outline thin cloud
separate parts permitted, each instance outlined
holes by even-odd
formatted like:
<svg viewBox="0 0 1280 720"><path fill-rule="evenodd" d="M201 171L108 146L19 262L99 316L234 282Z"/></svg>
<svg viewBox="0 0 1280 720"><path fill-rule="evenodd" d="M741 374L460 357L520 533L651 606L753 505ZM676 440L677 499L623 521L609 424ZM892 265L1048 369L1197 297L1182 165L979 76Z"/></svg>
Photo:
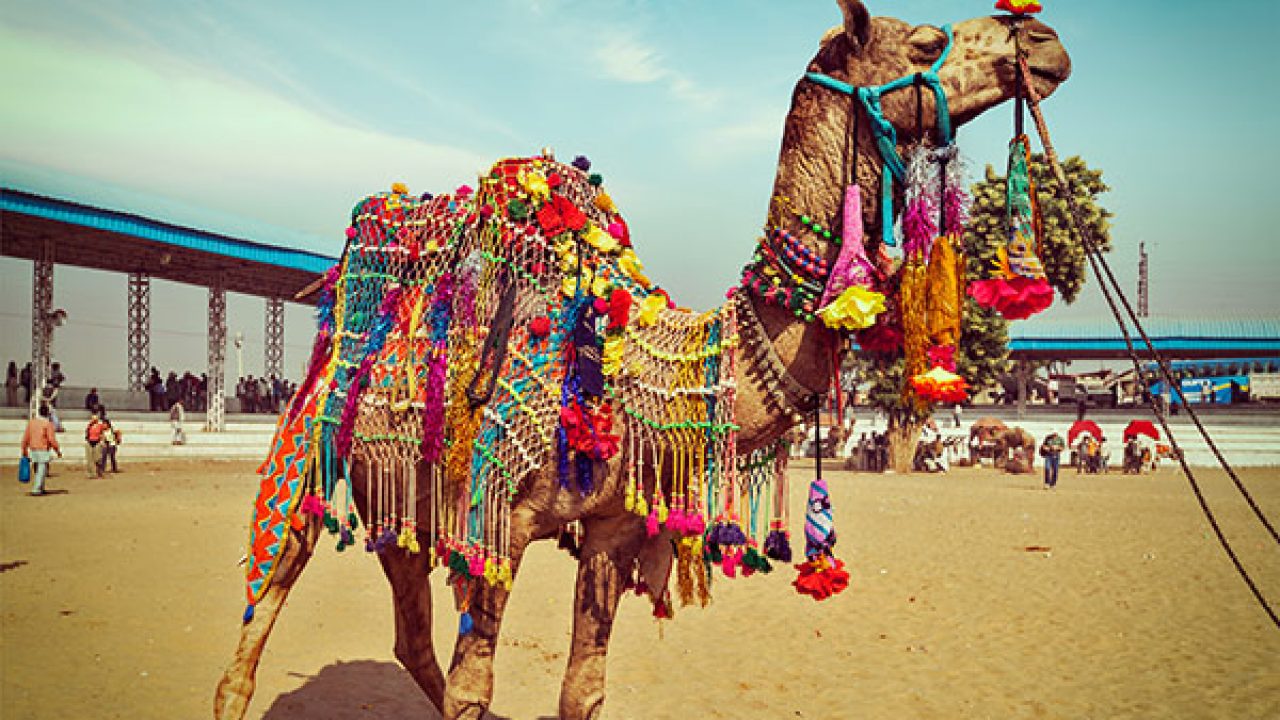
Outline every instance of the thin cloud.
<svg viewBox="0 0 1280 720"><path fill-rule="evenodd" d="M706 90L684 75L672 70L665 65L660 54L655 48L622 34L607 33L615 36L596 50L593 56L603 78L615 81L633 84L665 83L670 93L687 105L703 110L712 108L719 100L718 94Z"/></svg>

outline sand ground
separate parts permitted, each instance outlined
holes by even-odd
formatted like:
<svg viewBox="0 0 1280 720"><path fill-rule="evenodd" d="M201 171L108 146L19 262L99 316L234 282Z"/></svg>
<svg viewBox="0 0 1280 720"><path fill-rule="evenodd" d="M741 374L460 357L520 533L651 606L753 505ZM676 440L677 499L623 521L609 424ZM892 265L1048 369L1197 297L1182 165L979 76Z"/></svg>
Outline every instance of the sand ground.
<svg viewBox="0 0 1280 720"><path fill-rule="evenodd" d="M961 468L946 476L830 473L842 557L854 574L849 591L820 605L792 592L792 571L716 582L712 607L684 609L660 628L642 600L624 600L610 653L608 718L1280 718L1280 631L1272 627L1219 548L1181 475L1169 469L1145 477L1065 475L1058 491L1042 491L1036 479ZM64 464L49 483L66 494L28 498L6 467L0 505L0 712L2 718L208 718L213 690L236 641L242 605L241 557L255 480L251 463L170 463L129 465L122 474L92 481ZM322 547L299 583L264 654L251 718L392 718L437 716L393 658L390 594L371 558ZM569 639L573 563L545 542L530 550L510 603L496 665L495 718L553 717ZM1280 553L1222 474L1200 471L1209 496L1243 560L1280 610ZM1280 470L1245 471L1243 479L1272 518L1280 518ZM430 579L439 602L435 642L442 658L451 648L456 619L438 571ZM792 467L796 513L811 469Z"/></svg>

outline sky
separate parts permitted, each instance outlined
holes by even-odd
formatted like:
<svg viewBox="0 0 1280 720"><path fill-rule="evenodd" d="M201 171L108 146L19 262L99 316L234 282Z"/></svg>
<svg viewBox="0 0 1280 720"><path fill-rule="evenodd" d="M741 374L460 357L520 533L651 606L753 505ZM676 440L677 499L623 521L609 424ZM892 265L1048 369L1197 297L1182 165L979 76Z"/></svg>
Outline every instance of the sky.
<svg viewBox="0 0 1280 720"><path fill-rule="evenodd" d="M689 307L710 308L735 281L764 220L791 91L824 32L841 19L834 0L683 2L672 0L479 0L467 3L198 2L7 0L0 5L0 181L3 185L260 241L338 255L353 203L400 180L416 192L451 190L502 157L553 149L561 159L587 154L627 219L650 275ZM1230 5L1186 0L1045 0L1041 19L1056 28L1074 63L1073 77L1043 106L1060 155L1082 155L1112 188L1100 201L1114 213L1112 265L1128 291L1135 292L1138 243L1145 242L1151 257L1152 313L1186 317L1275 316L1280 252L1272 228L1280 152L1272 136L1280 106L1273 34L1280 23L1280 3L1252 0ZM126 285L123 277L59 266L54 305L67 309L69 322L55 336L55 353L75 384L124 385ZM152 361L161 368L203 368L205 353L205 291L156 281L152 301ZM30 357L31 263L0 257L0 359ZM962 128L959 140L977 179L986 163L1001 167L1012 124L1007 104ZM872 0L868 9L916 23L955 22L992 12L992 0ZM262 372L263 302L233 295L229 299L229 332L244 334L244 372ZM307 308L288 308L285 367L297 375L314 331ZM1057 306L1032 322L1095 316L1106 308L1092 282L1074 306Z"/></svg>

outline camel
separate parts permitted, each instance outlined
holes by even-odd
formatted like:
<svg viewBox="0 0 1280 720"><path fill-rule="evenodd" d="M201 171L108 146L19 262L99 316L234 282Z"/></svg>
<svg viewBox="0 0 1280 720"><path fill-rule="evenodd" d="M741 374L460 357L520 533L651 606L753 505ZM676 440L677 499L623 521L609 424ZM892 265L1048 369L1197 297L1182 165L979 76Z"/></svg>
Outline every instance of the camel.
<svg viewBox="0 0 1280 720"><path fill-rule="evenodd" d="M588 493L563 488L552 472L533 472L514 480L519 490L509 510L509 580L514 580L528 542L556 537L568 523L578 522L581 532L570 656L558 704L562 719L596 718L604 703L606 654L619 599L637 571L658 602L673 563L670 534L647 534L644 518L627 510L624 453L596 463L594 490ZM471 627L458 636L447 675L438 662L431 640L432 600L425 580L432 567L428 554L393 547L377 555L392 589L396 626L395 655L446 719L483 717L495 687L492 664L510 583L476 583L467 599ZM745 334L750 324L769 352L744 354L732 371L736 395L736 450L740 456L771 444L796 423L798 413L812 409L812 397L826 390L844 336L820 323L798 319L794 313L742 290L734 295ZM773 195L788 198L796 212L785 223L820 256L834 261L838 248L806 234L800 217L821 219L828 227L838 227L844 189L854 167L864 196L876 198L881 162L867 121L857 126L856 155L847 150L854 117L849 97L803 78L797 84L786 121ZM844 23L826 32L807 70L859 86L873 86L929 69L948 44L941 29L871 15L859 0L838 0ZM981 17L956 24L949 58L938 73L956 126L1015 95L1015 47L1009 18ZM301 519L288 530L273 578L243 625L239 645L216 691L214 711L218 718L243 718L253 692L255 673L264 645L289 593L312 554L321 531L320 521ZM1070 73L1070 62L1054 31L1038 21L1023 19L1021 40L1040 96L1048 96ZM925 92L923 122L918 123L916 94L908 91L884 97L884 116L897 128L899 147L906 148L934 130L933 99ZM369 517L374 501L361 490L371 467L354 461L350 469L355 505L362 517ZM643 469L645 487L671 487L671 463ZM428 517L428 483L421 482L412 496L420 517ZM874 232L879 223L874 202L863 208L863 223ZM553 446L539 455L544 466L555 465ZM425 477L422 463L413 471Z"/></svg>

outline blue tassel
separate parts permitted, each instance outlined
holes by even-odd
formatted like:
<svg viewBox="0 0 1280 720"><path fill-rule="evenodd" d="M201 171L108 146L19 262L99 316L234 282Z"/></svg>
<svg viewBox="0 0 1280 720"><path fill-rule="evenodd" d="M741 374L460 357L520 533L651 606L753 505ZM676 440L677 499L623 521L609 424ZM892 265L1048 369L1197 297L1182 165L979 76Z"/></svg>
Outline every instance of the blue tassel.
<svg viewBox="0 0 1280 720"><path fill-rule="evenodd" d="M255 609L255 605L247 605L243 615L243 623L247 624L247 623L251 622L254 616Z"/></svg>
<svg viewBox="0 0 1280 720"><path fill-rule="evenodd" d="M473 629L474 625L473 620L469 612L464 612L460 615L459 624L459 635L464 636L470 633Z"/></svg>

